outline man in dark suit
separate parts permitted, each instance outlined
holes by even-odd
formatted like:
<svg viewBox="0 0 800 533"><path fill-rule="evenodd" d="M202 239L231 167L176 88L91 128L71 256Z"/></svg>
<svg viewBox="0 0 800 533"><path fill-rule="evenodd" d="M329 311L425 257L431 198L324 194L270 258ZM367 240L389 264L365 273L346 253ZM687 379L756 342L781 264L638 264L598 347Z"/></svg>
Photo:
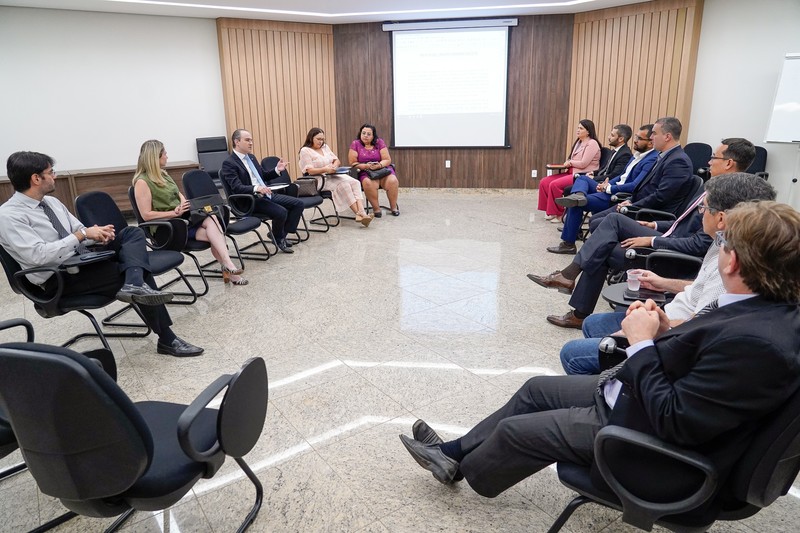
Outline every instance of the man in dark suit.
<svg viewBox="0 0 800 533"><path fill-rule="evenodd" d="M639 130L634 141L636 156L628 158L628 162L622 169L620 173L605 177L599 184L587 176L577 176L571 190L571 194L555 200L557 204L568 208L559 245L554 247L548 247L547 252L573 255L578 252L575 244L585 212L597 213L609 207L612 193L621 192L632 192L640 180L647 175L655 163L658 153L654 150L651 138L653 124L645 124Z"/></svg>
<svg viewBox="0 0 800 533"><path fill-rule="evenodd" d="M297 198L274 192L268 186L270 181L280 176L286 165L285 161L281 159L275 169L269 173L265 173L253 154L253 139L250 131L238 129L233 132L231 139L233 150L230 156L223 162L219 175L227 184L232 194L251 194L256 196L253 215L271 219L273 234L278 247L283 253L293 253L291 245L286 238L287 234L296 232L299 221L303 215L304 203Z"/></svg>
<svg viewBox="0 0 800 533"><path fill-rule="evenodd" d="M593 178L598 184L622 174L633 155L627 143L631 139L632 133L632 128L626 124L618 124L613 127L607 138L608 144L613 151L605 166L597 172L590 172L586 175Z"/></svg>
<svg viewBox="0 0 800 533"><path fill-rule="evenodd" d="M618 270L623 267L625 250L629 248L644 247L671 250L699 257L704 256L711 243L711 238L703 231L702 216L696 211L706 193L699 192L697 196L684 212L679 215L676 221L646 222L637 222L619 213L610 213L595 229L571 264L564 269L545 276L529 274L528 278L540 285L573 294L569 302L574 309L563 315L549 315L546 321L560 327L581 329L584 318L592 313L602 290L608 268ZM710 161L712 177L721 172L741 172L749 166L755 155L755 148L748 140L739 138L723 139L723 144L715 150L715 154ZM723 209L731 208L736 204L719 200L727 206Z"/></svg>
<svg viewBox="0 0 800 533"><path fill-rule="evenodd" d="M634 206L638 208L649 208L674 213L680 208L692 184L692 163L680 145L680 137L682 133L682 125L676 117L662 117L654 123L651 139L655 150L660 153L653 168L634 188L631 199L620 203L610 209L594 214L590 223L590 231L594 230L606 215L618 211L621 207Z"/></svg>
<svg viewBox="0 0 800 533"><path fill-rule="evenodd" d="M720 252L718 266L727 294L685 323L670 330L667 316L651 301L632 306L621 327L630 342L626 361L598 380L597 376L543 376L529 379L506 404L459 439L444 442L422 420L414 424L415 440L401 434L401 440L414 459L444 484L464 477L477 493L491 498L552 463L560 461L591 465L596 433L611 422L649 432L668 442L704 453L714 462L723 480L761 425L762 420L777 409L800 387L800 336L786 333L800 331L800 212L787 205L766 201L741 204L726 214L726 231L716 234Z"/></svg>

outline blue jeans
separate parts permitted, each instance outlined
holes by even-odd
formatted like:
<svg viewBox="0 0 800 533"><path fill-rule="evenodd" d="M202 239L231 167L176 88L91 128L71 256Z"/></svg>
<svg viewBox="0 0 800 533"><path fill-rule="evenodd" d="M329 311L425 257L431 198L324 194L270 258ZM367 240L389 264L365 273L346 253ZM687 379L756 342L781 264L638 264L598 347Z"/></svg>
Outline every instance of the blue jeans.
<svg viewBox="0 0 800 533"><path fill-rule="evenodd" d="M584 320L582 329L585 338L569 341L563 347L560 353L560 357L563 368L567 375L588 374L599 374L598 349L599 343L602 338L619 330L621 323L625 316L624 312L592 314Z"/></svg>

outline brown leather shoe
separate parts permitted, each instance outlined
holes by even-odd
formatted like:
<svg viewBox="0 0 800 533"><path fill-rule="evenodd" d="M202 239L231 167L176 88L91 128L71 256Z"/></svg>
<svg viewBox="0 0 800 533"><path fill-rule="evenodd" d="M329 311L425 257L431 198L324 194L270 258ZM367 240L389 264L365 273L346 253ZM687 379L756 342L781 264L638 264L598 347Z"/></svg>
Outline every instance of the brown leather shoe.
<svg viewBox="0 0 800 533"><path fill-rule="evenodd" d="M569 280L562 275L560 271L556 271L546 276L540 276L533 274L528 274L527 277L531 280L540 285L547 288L556 288L560 292L566 294L570 294L574 291L575 284L575 280Z"/></svg>
<svg viewBox="0 0 800 533"><path fill-rule="evenodd" d="M565 241L561 241L558 246L550 247L547 248L547 251L551 253L558 254L575 255L577 253L577 249L575 243L569 243Z"/></svg>
<svg viewBox="0 0 800 533"><path fill-rule="evenodd" d="M546 318L548 322L562 328L567 328L582 329L582 324L584 319L578 318L575 316L573 311L570 311L562 316L554 315L550 315Z"/></svg>

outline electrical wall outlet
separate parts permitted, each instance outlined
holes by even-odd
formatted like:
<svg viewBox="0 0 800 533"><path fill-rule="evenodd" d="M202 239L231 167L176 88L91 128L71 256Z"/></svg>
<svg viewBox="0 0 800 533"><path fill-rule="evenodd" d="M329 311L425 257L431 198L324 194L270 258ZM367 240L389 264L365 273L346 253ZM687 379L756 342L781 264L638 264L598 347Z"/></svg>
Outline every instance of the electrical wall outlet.
<svg viewBox="0 0 800 533"><path fill-rule="evenodd" d="M534 170L531 170L531 178L537 178L537 175L538 173L536 169L532 169Z"/></svg>
<svg viewBox="0 0 800 533"><path fill-rule="evenodd" d="M445 160L445 168L451 168L451 161L449 160Z"/></svg>

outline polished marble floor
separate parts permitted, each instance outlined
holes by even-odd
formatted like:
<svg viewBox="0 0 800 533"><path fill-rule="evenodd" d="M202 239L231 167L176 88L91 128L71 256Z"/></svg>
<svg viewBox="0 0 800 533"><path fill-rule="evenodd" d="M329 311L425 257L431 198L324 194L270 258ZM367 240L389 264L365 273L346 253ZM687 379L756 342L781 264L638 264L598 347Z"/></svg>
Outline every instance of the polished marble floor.
<svg viewBox="0 0 800 533"><path fill-rule="evenodd" d="M253 355L266 359L270 381L270 398L265 430L255 449L246 457L265 487L264 505L250 531L301 532L334 531L393 532L443 531L464 532L544 532L573 494L558 483L554 470L546 469L494 499L480 498L464 482L451 487L439 484L410 458L397 437L421 417L447 437L457 437L500 405L531 375L562 373L557 355L564 342L581 334L576 330L563 330L545 323L544 315L568 311L567 296L535 286L525 276L526 272L546 273L565 265L570 258L546 253L544 247L559 242L556 227L534 212L536 192L408 190L402 192L399 218L386 214L366 229L350 221L295 247L295 255L279 255L265 263L247 262L248 287L231 287L213 279L210 293L191 307L170 306L177 334L206 348L204 357L181 360L155 354L155 338L111 342L119 365L119 384L134 400L157 399L188 403L219 374L231 372ZM135 513L124 531L177 532L234 531L250 506L254 491L230 460L213 479L201 481L181 502L165 513ZM25 531L63 512L59 502L40 493L28 472L0 483L0 531ZM22 316L35 323L37 341L56 344L89 325L81 315L44 320L3 282L0 288L0 320ZM787 532L800 530L800 481L790 494L744 523L716 525L712 531ZM622 523L617 512L587 504L572 517L565 532L627 532L635 529ZM58 531L101 531L111 520L76 518ZM14 454L0 461L2 467L20 459ZM76 347L92 347L87 340Z"/></svg>

